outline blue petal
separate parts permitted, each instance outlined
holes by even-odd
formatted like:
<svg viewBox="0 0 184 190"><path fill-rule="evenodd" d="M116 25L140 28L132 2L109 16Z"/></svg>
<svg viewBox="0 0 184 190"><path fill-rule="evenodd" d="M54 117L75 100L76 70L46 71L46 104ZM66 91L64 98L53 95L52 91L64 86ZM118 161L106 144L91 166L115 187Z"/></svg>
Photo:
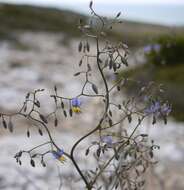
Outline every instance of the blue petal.
<svg viewBox="0 0 184 190"><path fill-rule="evenodd" d="M80 100L77 98L73 98L72 101L72 106L77 107L79 107L81 104Z"/></svg>
<svg viewBox="0 0 184 190"><path fill-rule="evenodd" d="M55 159L58 159L60 157L56 151L52 151L52 154Z"/></svg>
<svg viewBox="0 0 184 190"><path fill-rule="evenodd" d="M112 137L113 136L108 136L110 135L106 136L102 136L102 142L107 144L108 145L112 145L113 142Z"/></svg>
<svg viewBox="0 0 184 190"><path fill-rule="evenodd" d="M64 151L62 148L60 151L60 149L56 151L52 151L52 154L55 159L59 159L62 155L63 157Z"/></svg>
<svg viewBox="0 0 184 190"><path fill-rule="evenodd" d="M61 150L57 150L59 151L57 152L60 157L63 156L64 152L64 150L62 148Z"/></svg>

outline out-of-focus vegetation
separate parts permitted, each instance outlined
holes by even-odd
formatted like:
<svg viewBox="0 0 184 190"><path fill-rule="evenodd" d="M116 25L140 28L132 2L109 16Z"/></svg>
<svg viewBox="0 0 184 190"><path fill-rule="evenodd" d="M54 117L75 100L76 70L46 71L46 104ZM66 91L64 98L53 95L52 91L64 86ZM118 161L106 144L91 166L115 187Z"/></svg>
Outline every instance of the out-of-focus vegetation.
<svg viewBox="0 0 184 190"><path fill-rule="evenodd" d="M160 65L160 66L165 64L171 66L175 66L178 64L184 64L184 36L182 35L167 35L160 37L157 41L157 43L146 47L145 49L147 49L147 55L148 61L158 66ZM150 52L149 50L150 48Z"/></svg>
<svg viewBox="0 0 184 190"><path fill-rule="evenodd" d="M47 8L35 7L24 5L16 5L4 4L0 4L0 19L1 23L0 32L0 39L9 39L9 40L13 39L13 32L18 31L32 31L39 32L37 31L52 32L62 32L66 35L75 37L79 36L80 32L77 28L77 22L79 18L85 18L85 16L75 13L68 11L62 11L55 9Z"/></svg>
<svg viewBox="0 0 184 190"><path fill-rule="evenodd" d="M5 39L14 40L14 32L21 31L32 31L57 32L61 32L66 35L67 39L74 37L79 37L80 33L77 27L77 21L81 18L86 20L88 17L84 15L72 12L72 11L61 10L52 8L44 8L24 5L20 5L0 4L0 19L1 23L0 32L0 40ZM140 23L125 21L123 19L123 23L113 26L114 29L111 33L112 38L117 41L122 41L127 44L131 47L138 47L146 44L150 42L161 34L168 34L172 32L178 33L182 33L184 30L184 28L171 28L164 26Z"/></svg>
<svg viewBox="0 0 184 190"><path fill-rule="evenodd" d="M173 111L172 113L174 117L180 120L184 120L184 116L183 112L184 108L184 102L182 96L184 93L184 55L183 51L184 47L184 27L180 27L172 28L164 26L133 22L125 21L123 20L122 24L113 25L113 31L110 32L115 41L121 41L128 44L130 48L139 48L147 45L148 44L153 44L153 47L158 50L147 53L147 62L153 64L147 64L139 66L138 68L129 70L123 73L123 75L130 76L143 81L155 80L160 83L163 83L166 87L166 97L173 105ZM51 8L45 8L23 5L0 4L0 19L1 23L0 30L0 40L8 40L14 43L15 46L23 51L28 49L18 41L15 34L18 32L26 31L41 32L50 32L61 33L65 35L65 40L67 41L72 38L79 37L81 34L77 27L78 20L81 18L87 21L88 16L70 11Z"/></svg>
<svg viewBox="0 0 184 190"><path fill-rule="evenodd" d="M164 96L168 101L172 103L173 109L172 114L177 120L184 121L184 99L183 101L184 88L184 36L177 36L163 36L157 39L156 43L145 47L146 55L147 59L147 63L138 67L131 69L121 74L127 77L132 77L136 80L142 81L143 85L149 81L155 81L158 83L164 84L166 91L164 92Z"/></svg>
<svg viewBox="0 0 184 190"><path fill-rule="evenodd" d="M184 27L170 27L152 24L136 22L124 21L123 22L121 25L117 25L114 29L116 33L117 36L131 47L138 47L143 46L149 43L151 43L155 40L161 35L175 34L178 35L182 34L184 31Z"/></svg>

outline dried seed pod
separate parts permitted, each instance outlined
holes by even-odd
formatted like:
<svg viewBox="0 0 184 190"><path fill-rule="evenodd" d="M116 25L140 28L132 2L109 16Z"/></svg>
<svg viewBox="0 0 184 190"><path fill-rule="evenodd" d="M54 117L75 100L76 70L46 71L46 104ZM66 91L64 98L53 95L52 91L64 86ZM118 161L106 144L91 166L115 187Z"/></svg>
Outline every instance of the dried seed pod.
<svg viewBox="0 0 184 190"><path fill-rule="evenodd" d="M63 112L63 113L65 117L67 117L67 113L64 109Z"/></svg>
<svg viewBox="0 0 184 190"><path fill-rule="evenodd" d="M11 133L13 132L14 128L13 124L11 120L11 118L8 123L8 128Z"/></svg>
<svg viewBox="0 0 184 190"><path fill-rule="evenodd" d="M128 64L127 60L123 57L121 57L121 62L126 66L128 66Z"/></svg>
<svg viewBox="0 0 184 190"><path fill-rule="evenodd" d="M7 124L4 118L3 117L2 123L4 128L7 129Z"/></svg>
<svg viewBox="0 0 184 190"><path fill-rule="evenodd" d="M57 86L55 84L54 89L55 93L57 93Z"/></svg>
<svg viewBox="0 0 184 190"><path fill-rule="evenodd" d="M111 70L113 66L113 61L111 59L109 62L109 69Z"/></svg>
<svg viewBox="0 0 184 190"><path fill-rule="evenodd" d="M43 136L43 133L41 129L39 127L38 131L41 136Z"/></svg>
<svg viewBox="0 0 184 190"><path fill-rule="evenodd" d="M58 119L56 117L54 121L54 126L57 127L58 125Z"/></svg>
<svg viewBox="0 0 184 190"><path fill-rule="evenodd" d="M88 42L86 42L86 48L89 53L90 50L90 46Z"/></svg>
<svg viewBox="0 0 184 190"><path fill-rule="evenodd" d="M87 156L89 153L90 149L88 149L90 148L86 149L85 155Z"/></svg>
<svg viewBox="0 0 184 190"><path fill-rule="evenodd" d="M156 124L156 118L157 117L153 116L152 125Z"/></svg>
<svg viewBox="0 0 184 190"><path fill-rule="evenodd" d="M113 71L116 72L117 68L117 66L115 62L114 62L112 66L113 67Z"/></svg>
<svg viewBox="0 0 184 190"><path fill-rule="evenodd" d="M95 93L98 94L98 89L96 85L94 84L92 84L92 88Z"/></svg>
<svg viewBox="0 0 184 190"><path fill-rule="evenodd" d="M101 148L99 147L96 152L97 157L100 157L101 152Z"/></svg>
<svg viewBox="0 0 184 190"><path fill-rule="evenodd" d="M92 70L90 65L88 64L87 63L88 71L88 72Z"/></svg>
<svg viewBox="0 0 184 190"><path fill-rule="evenodd" d="M69 112L71 118L73 114L73 112L71 108L70 107Z"/></svg>
<svg viewBox="0 0 184 190"><path fill-rule="evenodd" d="M22 164L21 160L18 160L19 165L23 165Z"/></svg>
<svg viewBox="0 0 184 190"><path fill-rule="evenodd" d="M31 166L34 167L35 167L35 162L32 158L30 161Z"/></svg>
<svg viewBox="0 0 184 190"><path fill-rule="evenodd" d="M80 17L79 22L80 26L83 22L83 21Z"/></svg>
<svg viewBox="0 0 184 190"><path fill-rule="evenodd" d="M109 114L112 118L112 112L113 111L109 110Z"/></svg>
<svg viewBox="0 0 184 190"><path fill-rule="evenodd" d="M37 154L34 154L30 157L33 158L37 157Z"/></svg>
<svg viewBox="0 0 184 190"><path fill-rule="evenodd" d="M64 109L65 105L64 107L64 103L65 102L61 101L61 108Z"/></svg>
<svg viewBox="0 0 184 190"><path fill-rule="evenodd" d="M23 111L26 112L27 110L27 104L26 106L25 104L24 109Z"/></svg>
<svg viewBox="0 0 184 190"><path fill-rule="evenodd" d="M30 136L30 131L28 129L26 134L29 139Z"/></svg>
<svg viewBox="0 0 184 190"><path fill-rule="evenodd" d="M41 165L44 167L46 167L46 164L42 158L41 163Z"/></svg>
<svg viewBox="0 0 184 190"><path fill-rule="evenodd" d="M30 93L27 93L26 98L27 99L29 99L30 95Z"/></svg>
<svg viewBox="0 0 184 190"><path fill-rule="evenodd" d="M121 12L119 12L116 16L117 19L121 14Z"/></svg>
<svg viewBox="0 0 184 190"><path fill-rule="evenodd" d="M40 102L38 100L35 102L34 103L38 108L40 108Z"/></svg>
<svg viewBox="0 0 184 190"><path fill-rule="evenodd" d="M94 1L90 1L89 7L92 8L93 2Z"/></svg>
<svg viewBox="0 0 184 190"><path fill-rule="evenodd" d="M82 45L83 47L82 42L80 42L78 46L78 51L81 52L82 50Z"/></svg>
<svg viewBox="0 0 184 190"><path fill-rule="evenodd" d="M82 64L82 58L79 62L79 68Z"/></svg>
<svg viewBox="0 0 184 190"><path fill-rule="evenodd" d="M48 122L46 118L44 118L46 117L41 114L39 114L40 119L45 123L47 124Z"/></svg>
<svg viewBox="0 0 184 190"><path fill-rule="evenodd" d="M119 92L121 89L121 88L118 84L117 89Z"/></svg>
<svg viewBox="0 0 184 190"><path fill-rule="evenodd" d="M109 121L109 126L112 126L113 124L112 119L109 118L108 123Z"/></svg>
<svg viewBox="0 0 184 190"><path fill-rule="evenodd" d="M131 114L128 114L127 117L130 124L132 120L132 118Z"/></svg>
<svg viewBox="0 0 184 190"><path fill-rule="evenodd" d="M100 63L104 62L99 58L98 57L98 62Z"/></svg>
<svg viewBox="0 0 184 190"><path fill-rule="evenodd" d="M77 76L81 74L81 72L78 72L73 75L76 76Z"/></svg>

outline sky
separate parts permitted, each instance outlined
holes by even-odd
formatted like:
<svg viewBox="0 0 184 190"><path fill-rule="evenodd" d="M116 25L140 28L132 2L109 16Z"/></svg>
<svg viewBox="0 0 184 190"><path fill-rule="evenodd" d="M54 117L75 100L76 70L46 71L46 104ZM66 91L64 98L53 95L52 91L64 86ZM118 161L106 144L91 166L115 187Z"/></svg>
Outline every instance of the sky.
<svg viewBox="0 0 184 190"><path fill-rule="evenodd" d="M94 4L98 3L112 4L116 3L121 4L184 4L184 0L127 0L129 1L125 0L93 0ZM0 0L0 1L7 2L19 3L21 2L28 3L45 4L51 5L56 4L66 4L70 5L78 3L89 4L90 0Z"/></svg>
<svg viewBox="0 0 184 190"><path fill-rule="evenodd" d="M118 12L122 10L124 19L145 22L160 24L173 26L180 25L184 26L184 0L93 0L94 7L97 12L106 16L113 16ZM88 8L90 0L0 0L0 2L26 4L37 5L42 6L53 7L72 10L86 14L90 12Z"/></svg>

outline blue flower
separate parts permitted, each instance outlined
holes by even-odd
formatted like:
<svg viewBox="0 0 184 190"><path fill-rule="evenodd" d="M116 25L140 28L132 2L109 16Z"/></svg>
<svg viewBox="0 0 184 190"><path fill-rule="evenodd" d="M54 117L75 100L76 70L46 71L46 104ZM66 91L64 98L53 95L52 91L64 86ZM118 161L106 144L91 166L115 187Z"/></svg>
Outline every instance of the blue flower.
<svg viewBox="0 0 184 190"><path fill-rule="evenodd" d="M162 117L164 120L166 124L167 120L166 119L167 117L171 111L172 110L170 105L169 105L166 103L162 104L158 101L155 102L152 102L150 106L144 110L144 113L148 115L151 115L152 113L153 117L153 125L156 121L157 116L158 117Z"/></svg>
<svg viewBox="0 0 184 190"><path fill-rule="evenodd" d="M108 135L104 136L102 136L101 139L101 141L109 146L112 146L113 142L112 136Z"/></svg>
<svg viewBox="0 0 184 190"><path fill-rule="evenodd" d="M161 112L164 116L168 116L171 111L172 111L171 106L170 106L167 104L163 104L161 108Z"/></svg>
<svg viewBox="0 0 184 190"><path fill-rule="evenodd" d="M153 102L148 108L146 108L144 112L147 114L157 114L155 113L159 112L160 108L161 110L161 106L160 102L156 101L157 102Z"/></svg>
<svg viewBox="0 0 184 190"><path fill-rule="evenodd" d="M75 107L80 107L81 103L81 101L77 98L73 98L72 101L72 106Z"/></svg>
<svg viewBox="0 0 184 190"><path fill-rule="evenodd" d="M66 161L66 158L64 156L64 150L63 149L59 149L56 151L52 151L52 154L54 158L62 162Z"/></svg>
<svg viewBox="0 0 184 190"><path fill-rule="evenodd" d="M77 98L73 98L71 102L72 106L72 108L73 112L78 113L82 112L81 111L80 107L81 103L81 101Z"/></svg>
<svg viewBox="0 0 184 190"><path fill-rule="evenodd" d="M152 45L148 45L144 47L144 51L145 53L149 53L153 51L158 52L159 52L161 48L160 44L154 44Z"/></svg>
<svg viewBox="0 0 184 190"><path fill-rule="evenodd" d="M152 46L150 45L148 45L144 47L144 52L146 53L150 53L152 49Z"/></svg>
<svg viewBox="0 0 184 190"><path fill-rule="evenodd" d="M162 47L158 44L154 44L153 46L153 50L157 52L159 52L161 48Z"/></svg>

